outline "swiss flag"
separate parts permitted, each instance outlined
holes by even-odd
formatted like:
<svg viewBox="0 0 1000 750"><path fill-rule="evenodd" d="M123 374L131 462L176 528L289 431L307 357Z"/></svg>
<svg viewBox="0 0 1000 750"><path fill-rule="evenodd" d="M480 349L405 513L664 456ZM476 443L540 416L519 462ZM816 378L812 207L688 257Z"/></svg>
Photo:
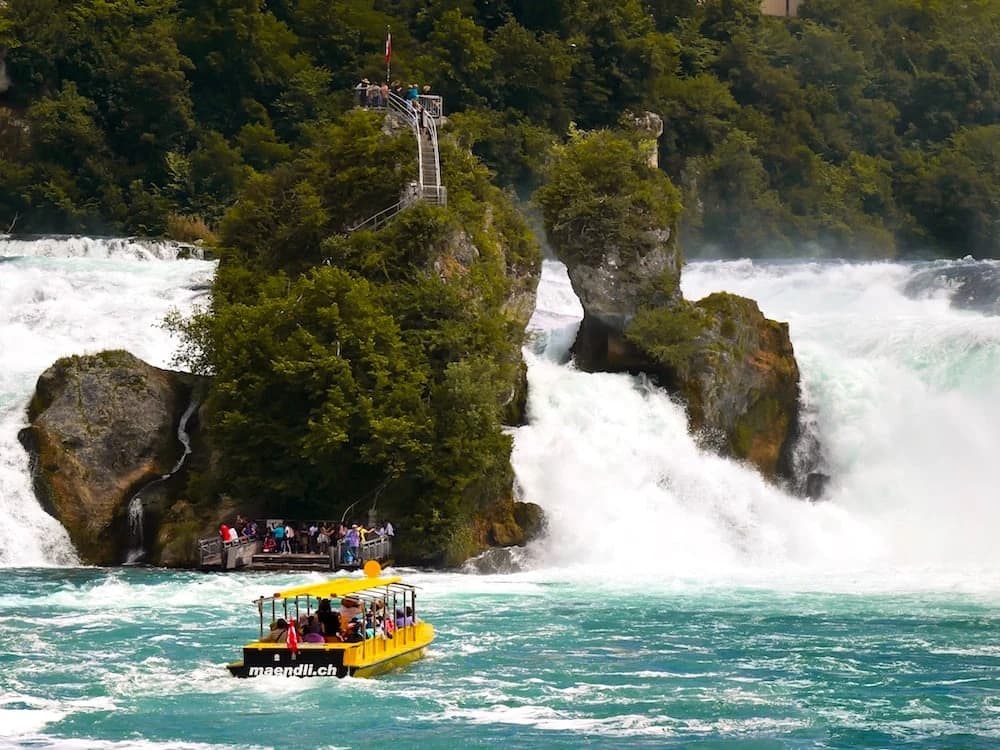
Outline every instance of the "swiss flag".
<svg viewBox="0 0 1000 750"><path fill-rule="evenodd" d="M290 623L287 632L286 643L289 650L292 654L297 654L298 650L298 637L295 623Z"/></svg>
<svg viewBox="0 0 1000 750"><path fill-rule="evenodd" d="M387 31L387 35L385 45L385 61L387 65L391 62L392 51L391 32Z"/></svg>

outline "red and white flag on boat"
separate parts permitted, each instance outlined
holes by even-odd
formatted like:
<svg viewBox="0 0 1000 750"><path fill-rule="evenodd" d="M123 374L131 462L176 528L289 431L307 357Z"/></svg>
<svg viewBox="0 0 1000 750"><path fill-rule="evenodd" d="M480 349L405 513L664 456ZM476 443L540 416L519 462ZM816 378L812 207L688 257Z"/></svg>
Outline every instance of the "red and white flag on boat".
<svg viewBox="0 0 1000 750"><path fill-rule="evenodd" d="M297 655L298 649L298 637L295 623L290 623L288 629L287 629L286 644L290 652Z"/></svg>
<svg viewBox="0 0 1000 750"><path fill-rule="evenodd" d="M391 32L387 30L387 35L385 45L385 60L386 66L390 64L392 53L392 49Z"/></svg>

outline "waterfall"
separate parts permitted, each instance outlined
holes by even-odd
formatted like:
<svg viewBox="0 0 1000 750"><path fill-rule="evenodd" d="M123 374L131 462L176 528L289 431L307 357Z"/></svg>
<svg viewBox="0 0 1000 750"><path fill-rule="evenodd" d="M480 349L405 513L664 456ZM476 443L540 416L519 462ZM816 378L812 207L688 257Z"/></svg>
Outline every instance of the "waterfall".
<svg viewBox="0 0 1000 750"><path fill-rule="evenodd" d="M193 397L178 423L176 435L183 448L182 454L175 463L171 470L144 485L130 500L127 509L129 528L129 548L126 558L125 565L132 565L143 561L147 553L144 536L144 524L145 508L142 497L143 493L155 486L168 480L180 470L191 452L190 441L190 436L187 430L188 421L197 408L198 402Z"/></svg>
<svg viewBox="0 0 1000 750"><path fill-rule="evenodd" d="M129 532L130 548L126 560L127 565L135 564L140 561L145 554L144 521L144 510L141 495L137 493L129 502L127 510Z"/></svg>
<svg viewBox="0 0 1000 750"><path fill-rule="evenodd" d="M60 357L115 348L125 349L155 366L169 367L178 342L160 324L171 308L189 314L196 304L205 304L216 264L190 257L190 248L161 240L101 239L80 237L21 239L0 237L0 540L0 566L72 565L78 562L66 530L39 506L34 494L28 455L17 440L17 432L26 426L26 409L39 375Z"/></svg>
<svg viewBox="0 0 1000 750"><path fill-rule="evenodd" d="M533 547L533 558L548 565L649 571L651 575L761 576L810 570L809 575L843 575L845 571L994 566L1000 555L993 539L1000 515L992 466L1000 429L1000 318L951 306L953 287L944 280L934 290L908 291L908 282L927 269L915 264L765 264L741 262L694 263L684 269L682 286L689 300L721 289L756 298L767 316L788 321L802 375L803 399L831 478L826 502L808 503L779 491L746 465L702 451L688 433L684 407L642 379L618 374L582 373L564 359L576 325L578 304L568 300L568 281L561 263L545 262L526 358L529 370L528 424L516 431L513 464L526 500L541 504L550 520L548 537Z"/></svg>

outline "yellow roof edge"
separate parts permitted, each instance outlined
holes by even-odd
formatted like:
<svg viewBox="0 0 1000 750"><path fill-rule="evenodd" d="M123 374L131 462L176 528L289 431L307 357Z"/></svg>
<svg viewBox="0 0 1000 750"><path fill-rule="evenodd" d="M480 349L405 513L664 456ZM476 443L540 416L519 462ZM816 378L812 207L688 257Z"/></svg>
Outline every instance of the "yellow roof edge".
<svg viewBox="0 0 1000 750"><path fill-rule="evenodd" d="M277 592L272 596L276 599L286 599L308 595L320 598L338 598L361 591L400 582L402 577L394 576L395 577L361 578L342 578L329 580L324 582L314 583L287 589Z"/></svg>

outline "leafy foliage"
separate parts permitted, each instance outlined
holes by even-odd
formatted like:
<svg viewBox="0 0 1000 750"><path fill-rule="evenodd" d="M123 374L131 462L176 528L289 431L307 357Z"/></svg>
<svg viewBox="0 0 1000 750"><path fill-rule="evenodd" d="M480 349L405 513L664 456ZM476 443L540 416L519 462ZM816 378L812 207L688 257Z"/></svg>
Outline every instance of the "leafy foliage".
<svg viewBox="0 0 1000 750"><path fill-rule="evenodd" d="M388 27L394 35L393 73L404 83L420 81L444 96L456 136L492 169L496 180L526 193L538 186L549 148L577 126L588 129L612 128L626 112L657 111L665 121L659 162L685 196L681 232L689 255L703 247L720 254L789 254L809 244L843 255L890 256L905 251L1000 255L994 177L973 158L946 163L943 156L972 133L1000 122L1000 1L980 0L958 4L904 0L809 0L796 20L762 17L757 0L626 0L618 3L451 0L439 3L410 0L154 0L145 2L10 0L0 8L0 40L12 85L0 98L0 121L20 123L0 130L0 225L27 231L164 231L170 214L200 217L214 229L245 183L260 197L263 185L253 176L296 161L295 176L328 160L327 186L348 193L346 208L385 198L363 192L386 163L372 163L372 143L352 140L348 88L363 75L377 81L384 73L383 44ZM308 197L298 189L283 201L310 214ZM361 217L330 214L323 222L348 222Z"/></svg>
<svg viewBox="0 0 1000 750"><path fill-rule="evenodd" d="M680 212L679 193L664 173L649 166L636 139L612 131L605 130L588 133L576 133L567 145L556 148L546 170L545 183L535 195L542 208L550 238L562 252L580 252L585 258L596 259L609 246L628 248L645 243L644 235L650 230L673 226Z"/></svg>

